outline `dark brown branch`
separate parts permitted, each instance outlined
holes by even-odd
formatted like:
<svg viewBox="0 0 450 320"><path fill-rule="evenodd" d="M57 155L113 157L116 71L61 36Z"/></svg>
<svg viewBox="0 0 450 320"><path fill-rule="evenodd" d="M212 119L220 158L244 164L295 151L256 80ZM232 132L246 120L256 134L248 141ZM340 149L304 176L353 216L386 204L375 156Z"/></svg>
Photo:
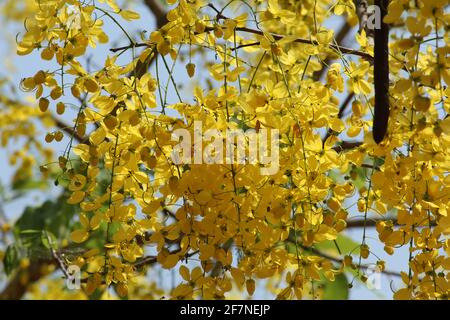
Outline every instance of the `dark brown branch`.
<svg viewBox="0 0 450 320"><path fill-rule="evenodd" d="M348 94L348 95L341 105L339 109L338 116L337 114L338 119L342 119L344 113L347 107L350 103L354 96L354 93L352 92ZM322 141L323 141L324 144L328 138L333 134L333 129L332 131L330 127L327 132Z"/></svg>
<svg viewBox="0 0 450 320"><path fill-rule="evenodd" d="M55 122L56 127L65 132L71 136L72 136L79 142L83 142L87 140L89 140L85 137L81 136L70 126L65 123L59 119L54 115L50 113L49 116L51 120ZM21 106L22 104L21 102L7 98L6 99L6 103L8 104Z"/></svg>
<svg viewBox="0 0 450 320"><path fill-rule="evenodd" d="M387 13L387 7L390 0L376 0L375 3L380 9L381 15L381 28L375 30L374 45L374 76L375 98L375 107L373 123L373 137L376 143L380 143L384 138L386 134L388 125L389 113L389 49L388 45L389 41L389 26L382 21Z"/></svg>
<svg viewBox="0 0 450 320"><path fill-rule="evenodd" d="M51 117L57 127L62 130L75 139L80 143L88 143L89 145L89 141L88 137L86 137L79 135L77 131L73 129L74 128L67 125L67 124L62 121L57 117L53 115L51 115Z"/></svg>
<svg viewBox="0 0 450 320"><path fill-rule="evenodd" d="M296 244L304 250L305 250L324 258L337 263L342 264L344 263L344 260L330 255L311 247L307 247L301 244ZM385 270L381 272L383 273L383 274L392 276L401 277L401 273L394 271ZM368 269L372 267L373 266L367 265L361 265L360 268L364 269Z"/></svg>
<svg viewBox="0 0 450 320"><path fill-rule="evenodd" d="M363 144L363 142L357 141L343 141L338 145L333 148L333 150L334 150L339 153L339 152L351 150L355 149L359 147Z"/></svg>
<svg viewBox="0 0 450 320"><path fill-rule="evenodd" d="M110 51L114 53L119 51L123 51L128 49L140 47L149 47L149 45L145 43L135 43L137 44L133 44L126 46L119 47L117 48L113 48L109 49Z"/></svg>
<svg viewBox="0 0 450 320"><path fill-rule="evenodd" d="M367 60L372 62L373 58L370 54L357 50L333 44L328 44L329 48L341 53L359 56ZM264 36L264 32L246 27L236 27L235 30L258 35ZM314 45L319 45L316 41L310 39L298 38L292 42ZM215 19L228 19L228 17L224 16L221 11L219 11L211 2L207 5L214 10L217 14ZM269 33L276 40L282 40L285 36ZM256 42L249 44L245 45L241 45L241 49L244 46L252 46L259 45L261 42ZM204 31L209 32L214 31L214 28L208 26Z"/></svg>
<svg viewBox="0 0 450 320"><path fill-rule="evenodd" d="M41 277L45 276L42 273L46 266L50 264L56 264L56 260L54 261L50 260L50 261L39 260L37 261L32 261L28 268L18 271L17 273L6 286L0 294L0 300L17 300L21 299L28 289L30 285L38 281ZM25 277L26 281L23 281Z"/></svg>
<svg viewBox="0 0 450 320"><path fill-rule="evenodd" d="M239 49L249 47L260 45L260 42L251 42L253 43L248 43L239 45L230 49L232 51L238 50Z"/></svg>
<svg viewBox="0 0 450 320"><path fill-rule="evenodd" d="M334 44L328 44L329 48L341 53L359 56L371 62L373 61L373 57L369 54L361 51L349 48ZM245 27L238 27L234 30L263 36L265 34L261 31ZM313 45L319 45L316 41L308 39L298 38L292 41L295 43L299 43ZM284 36L276 34L270 34L276 40L280 40L284 38ZM260 45L260 41L248 44L242 45L240 47ZM215 29L211 27L207 27L204 31L210 32Z"/></svg>
<svg viewBox="0 0 450 320"><path fill-rule="evenodd" d="M155 17L156 21L156 25L158 28L163 26L163 25L167 23L168 19L167 21L166 13L159 1L151 0L144 0L144 3L150 10Z"/></svg>
<svg viewBox="0 0 450 320"><path fill-rule="evenodd" d="M342 45L343 41L345 38L349 33L351 29L350 25L348 23L344 23L340 30L335 38L335 42L340 46ZM329 67L327 67L332 59L328 56L322 64L323 64L323 68L313 73L313 79L317 81L320 80L323 75L328 68Z"/></svg>
<svg viewBox="0 0 450 320"><path fill-rule="evenodd" d="M395 219L367 219L366 221L361 219L362 220L356 220L346 221L347 225L346 224L346 228L355 228L372 227L376 227L376 226L378 222L387 221L391 221L393 226L400 226L397 220ZM431 226L426 220L423 225L423 227L429 227L429 226L433 227L437 226L435 221L431 223ZM417 228L422 226L416 226Z"/></svg>
<svg viewBox="0 0 450 320"><path fill-rule="evenodd" d="M144 0L145 5L149 8L155 17L156 21L156 29L160 29L168 22L166 13L163 8L158 1L154 0ZM135 75L137 78L141 78L148 70L151 65L157 56L157 52L155 49L154 54L150 54L142 63L139 59L135 68L131 73L131 75Z"/></svg>
<svg viewBox="0 0 450 320"><path fill-rule="evenodd" d="M331 48L346 54L358 55L372 62L373 57L368 54L354 49L348 48L338 45L330 44L330 48ZM110 49L111 52L116 52L126 50L135 47L149 47L149 44L143 43L138 43L125 46ZM347 24L346 24L336 38L336 42L340 43L347 34L350 29ZM256 46L260 45L260 41L255 41L255 42L238 45L238 46L231 48L232 51L247 47ZM317 45L318 43L313 40L310 40L302 38L296 38L293 42L306 44ZM237 27L236 30L239 31L262 35L264 34L257 30L250 29L245 27ZM275 40L281 40L284 36L272 34ZM204 31L210 32L215 29L208 27ZM317 71L320 73L324 71ZM320 70L326 70L325 68Z"/></svg>
<svg viewBox="0 0 450 320"><path fill-rule="evenodd" d="M145 266L152 265L150 264L155 264L157 261L157 257L155 256L148 256L141 259L132 265L136 268L139 268ZM188 253L186 253L183 257L183 259L187 259L199 253L199 249L195 251ZM181 249L177 249L173 251L168 254L176 254L181 251Z"/></svg>
<svg viewBox="0 0 450 320"><path fill-rule="evenodd" d="M361 164L360 167L365 168L371 169L379 171L380 169L379 167L371 165L372 164Z"/></svg>

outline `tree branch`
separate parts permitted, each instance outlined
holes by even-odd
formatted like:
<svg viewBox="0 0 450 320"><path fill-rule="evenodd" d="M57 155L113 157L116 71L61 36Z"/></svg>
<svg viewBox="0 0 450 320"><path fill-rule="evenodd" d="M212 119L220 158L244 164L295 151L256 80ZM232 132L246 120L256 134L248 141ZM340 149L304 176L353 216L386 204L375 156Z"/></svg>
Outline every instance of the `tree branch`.
<svg viewBox="0 0 450 320"><path fill-rule="evenodd" d="M381 13L381 28L375 30L374 51L374 68L375 106L373 125L373 137L376 143L380 143L385 137L387 130L390 110L389 107L389 26L382 20L387 13L387 7L390 0L376 0L375 3L380 9Z"/></svg>
<svg viewBox="0 0 450 320"><path fill-rule="evenodd" d="M301 244L296 244L304 250L305 250L324 258L337 263L342 264L344 263L344 260L330 255L311 247L307 247ZM383 274L392 276L401 277L401 273L394 271L385 270L381 272L383 273ZM368 269L372 267L369 265L361 265L360 268L364 269Z"/></svg>
<svg viewBox="0 0 450 320"><path fill-rule="evenodd" d="M168 19L167 21L166 13L163 8L161 4L157 1L153 0L144 0L144 4L148 7L155 17L156 21L156 25L158 28L163 26L163 25L167 23Z"/></svg>
<svg viewBox="0 0 450 320"><path fill-rule="evenodd" d="M133 44L125 46L114 48L108 49L112 52L115 53L119 51L123 51L135 47L133 48L142 47L148 47L148 44L144 43L136 43L134 44Z"/></svg>
<svg viewBox="0 0 450 320"><path fill-rule="evenodd" d="M58 128L62 130L71 136L75 139L80 143L88 143L89 145L89 141L88 137L83 136L79 135L77 131L75 130L70 126L65 123L57 117L52 114L51 117L51 118L55 123L55 124Z"/></svg>
<svg viewBox="0 0 450 320"><path fill-rule="evenodd" d="M363 143L364 142L356 141L342 141L340 144L332 148L334 150L339 153L339 152L351 150L360 147Z"/></svg>
<svg viewBox="0 0 450 320"><path fill-rule="evenodd" d="M393 226L400 226L400 225L397 220L398 219L367 219L366 221L361 219L361 220L346 221L347 225L346 228L360 228L365 226L366 227L376 227L376 226L378 222L387 221L389 220L392 221ZM424 224L423 227L429 227L427 226L435 227L437 222L433 221L430 226L427 220ZM416 225L417 228L422 226Z"/></svg>
<svg viewBox="0 0 450 320"><path fill-rule="evenodd" d="M56 261L51 261L38 260L36 261L32 261L27 269L19 270L15 276L12 279L6 286L0 294L0 300L17 300L21 299L28 289L30 285L38 281L43 275L43 270L47 265L56 263ZM25 276L26 281L23 280Z"/></svg>
<svg viewBox="0 0 450 320"><path fill-rule="evenodd" d="M166 13L162 7L157 1L153 0L144 0L144 4L148 7L155 17L156 21L156 29L160 29L162 27L168 22ZM158 51L154 50L154 54L149 55L144 62L138 61L135 68L131 73L131 75L135 75L137 78L141 78L148 70L151 65L157 56L157 52Z"/></svg>
<svg viewBox="0 0 450 320"><path fill-rule="evenodd" d="M345 54L349 54L359 56L373 63L373 58L370 54L357 50L330 43L328 47L336 51ZM258 35L265 36L264 32L259 30L252 29L247 27L236 27L235 30ZM298 38L292 42L305 44L318 45L316 41L310 39ZM223 15L221 11L219 11L211 2L207 5L214 10L217 14L216 19L229 19ZM285 36L271 33L269 34L276 40L280 40L286 37ZM210 32L215 30L211 27L206 27L204 32ZM260 45L260 42L255 42L244 46Z"/></svg>
<svg viewBox="0 0 450 320"><path fill-rule="evenodd" d="M345 38L349 33L351 29L350 25L348 23L344 23L337 35L335 39L335 41L338 45L342 45L343 41ZM313 79L317 81L320 80L323 75L328 68L328 64L333 60L329 57L328 56L322 64L323 64L323 68L313 73Z"/></svg>
<svg viewBox="0 0 450 320"><path fill-rule="evenodd" d="M367 60L371 62L373 61L373 57L368 53L357 50L330 43L328 47L338 52L345 54L355 55ZM264 33L261 31L253 29L246 27L236 27L235 30L238 31L264 36ZM297 38L291 42L313 45L319 45L315 40L302 38ZM241 44L240 48L244 47L260 45L259 41L251 43L242 45ZM269 34L276 40L282 40L285 36L280 35L276 34ZM211 32L215 29L211 27L206 27L204 32Z"/></svg>
<svg viewBox="0 0 450 320"><path fill-rule="evenodd" d="M338 116L337 114L338 119L341 119L343 116L345 110L350 103L354 96L354 93L352 92L350 93L349 93L347 97L343 102L339 109ZM322 138L323 143L333 134L333 130L330 128L329 128L326 134L323 139Z"/></svg>

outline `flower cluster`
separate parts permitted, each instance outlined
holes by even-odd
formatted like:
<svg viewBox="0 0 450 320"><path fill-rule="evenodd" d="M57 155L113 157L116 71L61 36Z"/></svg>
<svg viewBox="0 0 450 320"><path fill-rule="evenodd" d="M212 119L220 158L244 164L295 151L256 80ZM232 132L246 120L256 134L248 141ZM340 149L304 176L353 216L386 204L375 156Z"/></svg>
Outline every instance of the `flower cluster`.
<svg viewBox="0 0 450 320"><path fill-rule="evenodd" d="M385 22L400 26L401 32L392 31L390 45L391 114L387 138L377 146L371 136L373 105L373 64L371 39L364 30L356 35L357 49L349 49L337 42L335 32L324 24L333 15L341 16L351 27L359 23L354 1L289 0L209 2L202 0L170 0L166 24L139 41L128 32L124 22L139 19L140 15L119 5L115 1L37 0L33 13L25 20L26 31L16 47L19 56L39 52L44 67L22 80L22 88L35 93L35 107L22 112L64 115L68 105L77 107L71 130L50 131L44 139L49 143L69 137L70 145L57 161L70 193L68 203L80 207L79 226L71 233L71 241L87 250L71 260L82 269L84 291L88 296L111 285L120 296L125 296L150 264L178 270L183 281L170 292L171 298L225 298L235 287L252 295L262 278L282 285L275 291L279 299L321 295L314 283L329 282L349 270L365 282L365 259L375 256L366 239L366 223L376 214L379 238L388 254L405 245L409 248L409 269L400 273L405 286L394 294L396 298L447 299L450 288L450 260L449 165L450 123L448 102L450 78L448 11L446 0L391 0ZM204 130L246 130L277 129L279 133L279 172L269 176L261 174L262 163L202 164L177 165L170 156L176 144L171 134L178 129L186 129L194 136L194 121L201 121ZM331 257L317 248L326 243L337 243L352 216L364 217L364 235L354 249ZM129 41L121 48L113 48L100 67L93 71L85 59L90 48L111 43L103 25L110 23ZM177 81L186 76L196 80L192 88L180 88ZM14 130L2 132L4 141L23 127L16 119ZM134 55L124 63L121 55L129 50ZM186 75L174 73L178 65L185 67ZM0 127L11 119L0 114ZM46 69L46 64L58 67L53 70ZM146 72L151 62L157 67ZM385 263L377 258L381 270Z"/></svg>

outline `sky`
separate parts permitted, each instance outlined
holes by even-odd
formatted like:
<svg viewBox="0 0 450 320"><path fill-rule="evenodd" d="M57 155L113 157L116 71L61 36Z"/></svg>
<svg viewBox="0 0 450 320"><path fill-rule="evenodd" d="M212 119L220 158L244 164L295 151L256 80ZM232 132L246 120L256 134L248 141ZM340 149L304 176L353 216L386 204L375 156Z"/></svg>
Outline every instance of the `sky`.
<svg viewBox="0 0 450 320"><path fill-rule="evenodd" d="M0 28L0 72L0 76L8 75L17 85L23 77L32 75L42 67L42 63L35 54L22 57L15 56L11 48L15 40L15 36L22 26L20 24L14 27ZM379 289L369 289L358 281L354 281L354 288L350 290L350 299L392 299L391 286L396 289L400 288L401 283L397 277L391 277L383 274L381 278L381 285ZM369 228L367 235L367 241L373 251L382 259L386 261L386 268L390 270L407 270L408 254L407 248L397 249L394 258L387 255L380 244L375 228ZM49 192L34 192L19 200L1 205L7 216L13 219L17 218L26 206L38 204L58 194L57 187L53 187ZM141 20L125 25L135 32L146 30L150 32L154 30L155 20L146 7L141 5L133 8L141 14ZM7 152L0 148L0 181L3 185L7 185L13 172L8 164ZM175 72L178 81L186 84L181 96L192 96L190 90L193 86L192 82L187 76L183 65L177 65ZM100 46L94 50L90 50L94 61L101 65L109 48L105 46ZM345 232L358 242L362 240L362 228ZM109 34L119 34L117 27L107 22L105 30ZM57 144L53 143L52 146L57 154L63 152L66 143ZM254 298L270 298L262 289L257 291ZM328 27L338 28L340 21L335 19L327 23ZM117 46L128 44L125 37L118 37ZM73 115L74 110L63 116L68 124ZM175 102L177 98L174 92L169 90L169 100ZM351 35L345 44L349 47L354 46ZM0 16L0 27L6 24ZM163 82L167 81L167 76L160 77ZM350 209L351 215L356 216L354 210ZM376 261L369 258L369 262ZM0 277L0 288L2 279Z"/></svg>

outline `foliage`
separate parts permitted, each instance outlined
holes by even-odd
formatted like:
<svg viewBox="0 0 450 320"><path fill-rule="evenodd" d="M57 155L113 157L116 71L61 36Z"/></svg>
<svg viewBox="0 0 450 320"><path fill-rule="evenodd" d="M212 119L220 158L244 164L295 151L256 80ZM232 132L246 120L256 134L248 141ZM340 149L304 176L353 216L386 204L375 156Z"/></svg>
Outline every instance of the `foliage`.
<svg viewBox="0 0 450 320"><path fill-rule="evenodd" d="M0 94L0 129L3 147L10 143L19 148L10 155L11 165L19 165L11 185L35 190L53 180L65 191L59 198L26 210L13 226L14 240L3 257L6 273L20 272L30 265L24 259L38 260L61 271L75 263L82 271L82 298L101 298L109 289L121 297L141 298L222 299L233 295L246 296L264 288L279 299L304 298L347 299L349 294L349 276L367 282L367 259L376 257L379 268L385 272L385 263L375 256L365 233L371 218L375 216L379 241L390 256L405 245L409 250L408 269L400 272L404 286L393 295L399 299L447 299L450 288L450 244L449 185L450 108L449 19L447 0L391 0L385 21L393 26L390 41L390 114L388 134L380 144L375 143L371 135L374 98L372 39L363 28L355 37L356 49L349 49L336 41L337 35L327 25L331 18L340 17L352 28L358 25L357 7L352 0L292 0L244 1L166 0L166 24L151 33L134 34L132 24L142 16L123 3L112 0L87 1L67 0L21 0L26 9L14 11L17 1L7 1L4 8L14 13L8 18L25 23L18 40L16 54L40 60L41 70L34 70L21 81L20 88L34 96L29 102L18 102L7 87ZM178 129L187 129L194 135L194 121L202 121L203 130L215 129L222 133L232 129L280 130L279 172L270 176L260 173L264 164L176 164L170 156L176 144L171 135ZM171 289L143 277L159 268L178 271L180 281ZM344 235L347 226L357 216L362 217L363 239L350 239ZM46 252L46 259L20 254L22 245ZM89 55L96 47L111 49L94 51L104 64L90 65ZM65 290L63 285L45 271L52 290ZM44 143L66 145L65 151L55 155ZM47 136L38 138L37 127L46 128ZM120 45L113 44L116 34L121 33ZM158 3L144 1L154 11Z"/></svg>

